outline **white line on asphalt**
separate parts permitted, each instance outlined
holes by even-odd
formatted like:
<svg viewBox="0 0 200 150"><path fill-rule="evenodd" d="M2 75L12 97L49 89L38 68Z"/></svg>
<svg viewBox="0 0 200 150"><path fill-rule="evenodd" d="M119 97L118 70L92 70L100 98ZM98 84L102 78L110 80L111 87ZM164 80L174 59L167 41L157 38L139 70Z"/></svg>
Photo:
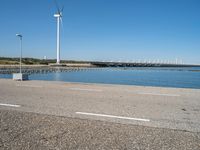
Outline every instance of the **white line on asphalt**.
<svg viewBox="0 0 200 150"><path fill-rule="evenodd" d="M154 93L147 93L143 92L145 93L141 92L137 94L143 95L147 95L160 96L166 96L175 97L179 97L181 95L172 94L168 94Z"/></svg>
<svg viewBox="0 0 200 150"><path fill-rule="evenodd" d="M78 88L68 88L71 90L81 91L85 91L98 92L102 92L102 90L96 89L92 89Z"/></svg>
<svg viewBox="0 0 200 150"><path fill-rule="evenodd" d="M21 84L15 86L20 87L29 87L38 88L42 88L42 86L32 85L19 85Z"/></svg>
<svg viewBox="0 0 200 150"><path fill-rule="evenodd" d="M22 107L19 105L9 104L1 103L0 102L0 106L15 107Z"/></svg>
<svg viewBox="0 0 200 150"><path fill-rule="evenodd" d="M105 117L112 118L123 119L127 120L142 121L149 122L150 120L149 119L135 118L128 117L118 116L109 115L101 114L90 113L82 112L76 112L76 114L87 115L92 116Z"/></svg>

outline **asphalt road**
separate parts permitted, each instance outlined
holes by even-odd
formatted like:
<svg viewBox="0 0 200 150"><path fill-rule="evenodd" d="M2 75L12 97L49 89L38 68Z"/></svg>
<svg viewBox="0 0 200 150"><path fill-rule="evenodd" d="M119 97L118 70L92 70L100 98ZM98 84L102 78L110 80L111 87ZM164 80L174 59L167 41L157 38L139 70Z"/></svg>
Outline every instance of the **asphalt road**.
<svg viewBox="0 0 200 150"><path fill-rule="evenodd" d="M149 87L99 84L89 84L71 83L57 82L35 81L17 82L0 78L0 149L78 149L182 149L191 149L196 150L200 149L200 90L196 89L185 89L167 88Z"/></svg>

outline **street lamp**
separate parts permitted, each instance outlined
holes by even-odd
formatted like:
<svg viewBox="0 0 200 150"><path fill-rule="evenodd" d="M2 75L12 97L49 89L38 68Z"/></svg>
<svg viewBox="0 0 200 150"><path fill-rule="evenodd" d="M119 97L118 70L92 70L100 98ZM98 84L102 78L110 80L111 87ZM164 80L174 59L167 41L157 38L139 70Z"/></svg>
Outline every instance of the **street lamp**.
<svg viewBox="0 0 200 150"><path fill-rule="evenodd" d="M16 34L17 38L18 36L20 40L20 73L22 73L22 35L20 34Z"/></svg>
<svg viewBox="0 0 200 150"><path fill-rule="evenodd" d="M18 36L20 40L20 73L14 73L13 76L13 80L18 80L16 81L20 80L18 81L28 80L28 74L23 74L22 71L22 35L20 34L16 34L17 38Z"/></svg>

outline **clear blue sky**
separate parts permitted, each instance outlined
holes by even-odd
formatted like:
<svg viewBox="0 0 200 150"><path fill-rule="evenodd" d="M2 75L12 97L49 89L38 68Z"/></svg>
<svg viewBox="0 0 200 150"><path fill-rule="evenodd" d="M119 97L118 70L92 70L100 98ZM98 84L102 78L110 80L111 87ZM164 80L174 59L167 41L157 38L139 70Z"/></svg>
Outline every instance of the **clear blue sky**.
<svg viewBox="0 0 200 150"><path fill-rule="evenodd" d="M170 60L181 59L185 62L190 63L200 63L200 0L58 0L58 3L65 6L63 17L63 27L61 39L61 59L88 60L152 60L157 59ZM10 56L12 57L19 56L19 41L15 35L18 32L23 34L23 51L24 56L29 57L43 58L44 55L48 58L56 58L56 20L53 16L56 10L53 0L1 0L0 5L0 56Z"/></svg>

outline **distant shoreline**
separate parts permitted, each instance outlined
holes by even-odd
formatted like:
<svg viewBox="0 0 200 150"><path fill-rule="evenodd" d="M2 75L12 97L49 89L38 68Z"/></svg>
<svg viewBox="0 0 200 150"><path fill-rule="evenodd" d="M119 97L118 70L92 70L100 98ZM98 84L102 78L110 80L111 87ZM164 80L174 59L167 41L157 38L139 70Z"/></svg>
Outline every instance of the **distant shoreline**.
<svg viewBox="0 0 200 150"><path fill-rule="evenodd" d="M149 66L141 67L142 66L136 67L101 67L89 64L73 64L57 65L53 64L55 65L22 65L22 72L28 74L36 74L38 73L43 74L57 72L63 72L74 71L78 71L94 69L98 69L98 70L109 68L121 70L157 70L176 71L185 71L200 72L200 69L188 67L162 67L153 67ZM19 65L0 65L0 74L7 74L18 73L20 68Z"/></svg>
<svg viewBox="0 0 200 150"><path fill-rule="evenodd" d="M126 62L102 61L86 61L68 60L61 60L61 61L60 65L57 65L55 59L45 59L27 58L23 58L22 61L22 65L26 67L44 67L48 66L57 67L97 67L200 67L200 65L194 64L179 64L167 63L149 62ZM0 68L4 67L15 67L19 66L19 58L0 57Z"/></svg>

